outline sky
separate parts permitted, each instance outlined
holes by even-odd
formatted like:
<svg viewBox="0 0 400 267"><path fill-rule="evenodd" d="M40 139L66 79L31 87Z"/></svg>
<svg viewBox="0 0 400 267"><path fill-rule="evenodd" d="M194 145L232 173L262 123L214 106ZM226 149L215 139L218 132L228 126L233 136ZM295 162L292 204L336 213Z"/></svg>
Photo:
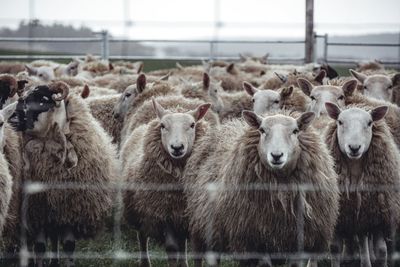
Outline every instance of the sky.
<svg viewBox="0 0 400 267"><path fill-rule="evenodd" d="M0 26L16 27L20 20L27 20L31 18L37 18L46 23L60 22L77 26L86 25L96 30L107 29L115 36L137 39L201 39L205 38L236 39L250 38L259 39L267 37L303 37L305 20L305 0L153 0L12 0L0 0L1 5L0 14ZM314 0L315 6L315 29L318 34L348 35L384 32L400 32L400 0ZM218 21L221 27L215 27Z"/></svg>

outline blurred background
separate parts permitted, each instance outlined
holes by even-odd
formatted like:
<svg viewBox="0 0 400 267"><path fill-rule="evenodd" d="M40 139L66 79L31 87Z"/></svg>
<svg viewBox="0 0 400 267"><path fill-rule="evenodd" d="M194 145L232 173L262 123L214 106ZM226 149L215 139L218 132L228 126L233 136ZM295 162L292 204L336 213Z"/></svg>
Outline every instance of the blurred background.
<svg viewBox="0 0 400 267"><path fill-rule="evenodd" d="M305 52L306 12L306 0L204 0L200 1L186 0L171 0L167 1L153 0L117 0L113 1L101 0L93 1L71 0L67 1L51 0L17 0L11 1L1 0L0 19L0 55L2 59L14 59L17 54L21 59L28 55L31 59L45 56L49 58L78 56L88 53L101 55L106 58L143 59L192 59L235 58L240 53L259 55L270 53L270 60L280 62L303 63L307 56ZM400 0L338 0L332 1L316 0L311 2L313 9L313 44L312 61L327 61L331 63L343 63L371 59L378 59L388 64L396 65L400 64ZM22 38L79 38L74 40L35 40Z"/></svg>

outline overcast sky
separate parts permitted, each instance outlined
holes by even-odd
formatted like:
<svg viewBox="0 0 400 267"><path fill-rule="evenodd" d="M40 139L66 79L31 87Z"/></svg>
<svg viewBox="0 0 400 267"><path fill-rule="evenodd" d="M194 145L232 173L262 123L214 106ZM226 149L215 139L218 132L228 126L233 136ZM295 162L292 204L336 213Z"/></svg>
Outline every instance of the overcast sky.
<svg viewBox="0 0 400 267"><path fill-rule="evenodd" d="M166 39L211 38L215 36L222 39L227 38L298 37L304 36L305 7L305 0L111 0L0 0L1 4L0 15L0 26L16 26L21 19L27 20L32 16L47 23L60 22L77 26L84 25L92 27L96 30L107 29L115 36L125 36L138 39ZM385 32L400 32L400 0L315 0L315 15L316 31L321 34L325 33L334 34L355 34ZM215 31L215 21L222 21L222 27ZM132 21L131 26L126 26L125 20ZM33 3L33 9L29 10L29 3Z"/></svg>

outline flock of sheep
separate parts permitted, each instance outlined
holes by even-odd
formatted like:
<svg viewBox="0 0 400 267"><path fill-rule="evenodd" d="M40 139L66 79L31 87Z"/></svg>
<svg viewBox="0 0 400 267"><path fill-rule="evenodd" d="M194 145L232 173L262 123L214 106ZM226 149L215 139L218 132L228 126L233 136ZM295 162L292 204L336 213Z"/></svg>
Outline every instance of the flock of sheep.
<svg viewBox="0 0 400 267"><path fill-rule="evenodd" d="M198 65L143 73L143 62L109 62L88 56L65 65L47 61L35 61L27 64L0 62L0 227L3 255L10 263L25 266L59 266L64 259L66 266L74 266L74 253L76 240L93 238L103 230L105 222L121 206L124 223L137 230L140 249L140 266L151 266L147 250L149 238L161 245L167 253L169 266L187 266L187 256L190 250L196 266L217 266L225 254L231 255L242 266L273 266L286 263L290 266L301 266L306 259L309 266L316 266L320 255L327 254L333 265L350 264L357 266L387 266L400 218L400 106L400 74L387 70L378 62L363 63L347 77L341 76L329 65L288 66L268 64L267 56L259 58L241 56L240 63L216 61ZM29 261L13 261L28 252L32 255ZM57 258L60 243L64 252L63 257ZM48 263L46 253L49 249L54 253Z"/></svg>

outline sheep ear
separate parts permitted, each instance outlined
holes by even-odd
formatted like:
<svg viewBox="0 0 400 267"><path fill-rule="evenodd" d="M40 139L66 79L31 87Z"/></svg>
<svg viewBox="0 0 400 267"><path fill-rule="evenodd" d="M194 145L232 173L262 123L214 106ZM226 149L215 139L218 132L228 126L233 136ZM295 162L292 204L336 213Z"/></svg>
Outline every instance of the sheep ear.
<svg viewBox="0 0 400 267"><path fill-rule="evenodd" d="M153 97L152 100L153 108L158 118L161 119L167 112Z"/></svg>
<svg viewBox="0 0 400 267"><path fill-rule="evenodd" d="M315 117L315 113L313 112L305 112L297 119L297 123L299 130L303 130L307 129L307 127L311 124Z"/></svg>
<svg viewBox="0 0 400 267"><path fill-rule="evenodd" d="M266 74L266 71L262 70L260 72L260 76L262 76Z"/></svg>
<svg viewBox="0 0 400 267"><path fill-rule="evenodd" d="M114 67L112 63L110 62L108 63L109 71L115 70L114 69Z"/></svg>
<svg viewBox="0 0 400 267"><path fill-rule="evenodd" d="M144 74L140 74L137 79L137 88L139 93L143 92L145 90L146 84L146 76Z"/></svg>
<svg viewBox="0 0 400 267"><path fill-rule="evenodd" d="M83 89L81 93L81 97L84 99L88 97L89 97L90 93L90 89L88 85L86 84L85 84Z"/></svg>
<svg viewBox="0 0 400 267"><path fill-rule="evenodd" d="M293 86L289 86L291 87L287 87L283 88L280 94L282 100L283 99L287 98L291 95L292 95L294 87L293 89Z"/></svg>
<svg viewBox="0 0 400 267"><path fill-rule="evenodd" d="M268 58L270 54L268 53L265 54L265 55L260 58L260 62L263 64L267 64Z"/></svg>
<svg viewBox="0 0 400 267"><path fill-rule="evenodd" d="M370 111L371 116L373 121L378 121L384 118L387 113L388 109L388 106L380 106Z"/></svg>
<svg viewBox="0 0 400 267"><path fill-rule="evenodd" d="M204 72L203 75L203 88L204 90L208 90L210 86L210 75L209 77L208 73Z"/></svg>
<svg viewBox="0 0 400 267"><path fill-rule="evenodd" d="M333 103L329 102L326 102L325 105L326 109L328 114L332 119L337 120L341 111L337 105Z"/></svg>
<svg viewBox="0 0 400 267"><path fill-rule="evenodd" d="M234 74L235 67L234 63L230 63L226 68L226 71L229 73Z"/></svg>
<svg viewBox="0 0 400 267"><path fill-rule="evenodd" d="M339 75L335 69L328 64L324 64L324 67L327 73L327 75L329 79L333 79L339 76Z"/></svg>
<svg viewBox="0 0 400 267"><path fill-rule="evenodd" d="M365 82L364 81L367 77L366 75L355 71L356 70L350 69L350 74L355 78L361 83Z"/></svg>
<svg viewBox="0 0 400 267"><path fill-rule="evenodd" d="M179 62L176 62L176 67L181 70L185 69L184 68Z"/></svg>
<svg viewBox="0 0 400 267"><path fill-rule="evenodd" d="M392 82L393 86L399 86L400 84L400 73L395 74L392 78Z"/></svg>
<svg viewBox="0 0 400 267"><path fill-rule="evenodd" d="M323 84L323 80L326 76L326 74L325 70L321 70L314 78L314 82L315 81L322 85Z"/></svg>
<svg viewBox="0 0 400 267"><path fill-rule="evenodd" d="M5 109L0 110L0 112L3 116L4 117L4 121L7 121L12 115L15 111L16 110L17 102L15 102L11 104L4 108Z"/></svg>
<svg viewBox="0 0 400 267"><path fill-rule="evenodd" d="M255 129L259 129L262 122L262 117L259 116L255 113L251 111L245 110L243 111L242 112L242 116L246 123L251 127Z"/></svg>
<svg viewBox="0 0 400 267"><path fill-rule="evenodd" d="M247 82L243 82L243 87L246 92L250 95L253 96L258 90L258 89L254 87L254 86Z"/></svg>
<svg viewBox="0 0 400 267"><path fill-rule="evenodd" d="M35 75L37 74L37 70L36 68L29 65L25 65L26 70L27 70L29 75Z"/></svg>
<svg viewBox="0 0 400 267"><path fill-rule="evenodd" d="M288 82L287 81L287 76L279 74L280 73L274 72L275 75L284 83Z"/></svg>
<svg viewBox="0 0 400 267"><path fill-rule="evenodd" d="M247 57L244 55L240 53L239 54L240 61L242 61L243 62L247 60Z"/></svg>
<svg viewBox="0 0 400 267"><path fill-rule="evenodd" d="M345 96L349 96L353 95L354 92L356 88L358 83L357 80L353 80L355 79L348 81L343 84L342 89L345 95Z"/></svg>
<svg viewBox="0 0 400 267"><path fill-rule="evenodd" d="M308 96L310 96L311 92L312 91L314 86L306 79L302 78L298 78L297 81L298 84L301 90Z"/></svg>
<svg viewBox="0 0 400 267"><path fill-rule="evenodd" d="M189 113L194 117L196 122L200 120L204 117L211 106L210 102L199 106L194 110Z"/></svg>
<svg viewBox="0 0 400 267"><path fill-rule="evenodd" d="M137 74L140 74L142 72L144 67L144 63L143 62L139 62L137 72Z"/></svg>
<svg viewBox="0 0 400 267"><path fill-rule="evenodd" d="M170 76L171 76L171 72L168 72L167 74L159 78L159 81L168 81Z"/></svg>

